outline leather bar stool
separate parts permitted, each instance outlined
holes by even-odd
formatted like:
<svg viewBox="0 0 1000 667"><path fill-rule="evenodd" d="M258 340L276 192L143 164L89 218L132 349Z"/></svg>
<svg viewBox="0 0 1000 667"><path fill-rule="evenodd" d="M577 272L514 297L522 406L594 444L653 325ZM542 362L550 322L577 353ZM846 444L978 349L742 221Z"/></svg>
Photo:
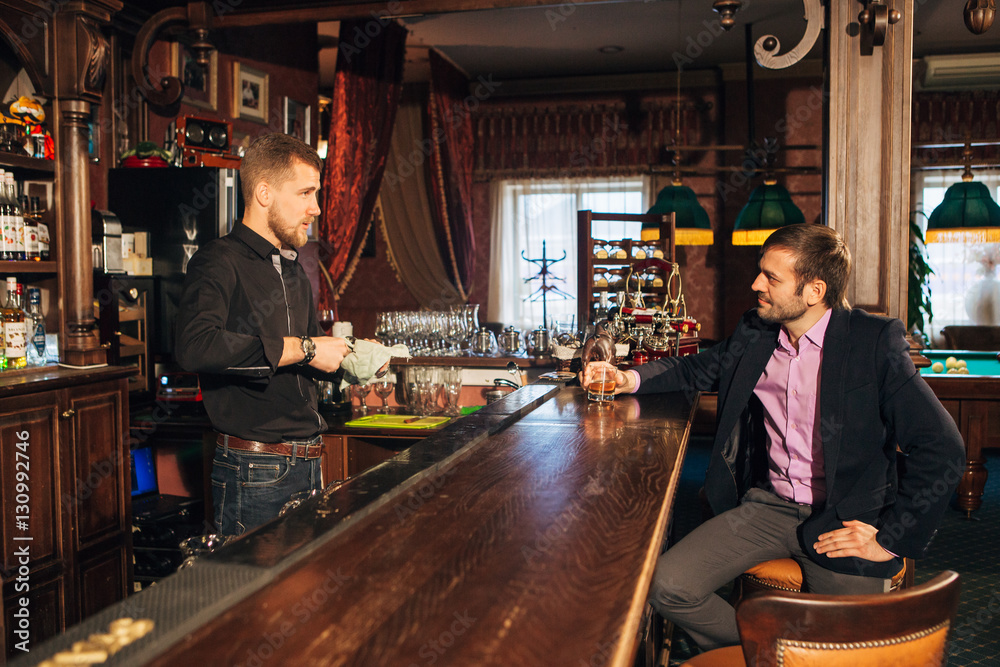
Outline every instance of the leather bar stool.
<svg viewBox="0 0 1000 667"><path fill-rule="evenodd" d="M837 596L771 592L746 598L737 608L736 617L741 644L703 653L684 663L684 667L743 667L760 664L797 666L822 665L830 667L881 667L885 665L925 665L932 667L943 665L946 659L947 636L955 617L959 594L959 575L947 570L928 582L891 595L882 594Z"/></svg>
<svg viewBox="0 0 1000 667"><path fill-rule="evenodd" d="M736 580L729 602L735 606L741 599L750 593L761 591L774 591L801 592L803 581L801 568L795 560L790 558L781 558L763 562L747 570ZM905 558L903 568L892 578L890 592L905 588L912 584L913 579L914 563L912 559Z"/></svg>

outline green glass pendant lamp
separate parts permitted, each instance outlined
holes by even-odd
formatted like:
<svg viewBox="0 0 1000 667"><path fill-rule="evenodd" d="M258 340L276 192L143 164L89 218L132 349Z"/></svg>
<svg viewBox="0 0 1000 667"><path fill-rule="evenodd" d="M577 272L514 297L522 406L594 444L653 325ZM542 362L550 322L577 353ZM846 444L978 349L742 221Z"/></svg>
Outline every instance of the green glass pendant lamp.
<svg viewBox="0 0 1000 667"><path fill-rule="evenodd" d="M654 204L646 213L659 215L675 213L675 245L713 245L714 236L707 213L697 200L697 196L690 187L684 186L679 175L675 174L671 184L665 187L660 191ZM646 222L642 224L641 239L646 241L659 239L659 224Z"/></svg>
<svg viewBox="0 0 1000 667"><path fill-rule="evenodd" d="M1000 207L992 198L988 188L985 184L975 181L971 168L971 143L967 141L963 155L965 159L965 167L961 182L953 184L946 191L943 202L930 214L926 235L926 242L955 242L996 243L1000 242Z"/></svg>

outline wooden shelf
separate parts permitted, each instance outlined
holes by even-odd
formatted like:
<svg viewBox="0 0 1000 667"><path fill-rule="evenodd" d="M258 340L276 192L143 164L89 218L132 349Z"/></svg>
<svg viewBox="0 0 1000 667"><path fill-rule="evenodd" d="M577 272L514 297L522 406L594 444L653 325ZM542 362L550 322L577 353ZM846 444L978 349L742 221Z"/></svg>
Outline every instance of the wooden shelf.
<svg viewBox="0 0 1000 667"><path fill-rule="evenodd" d="M37 261L29 260L27 261L0 261L0 273L28 274L29 273L41 274L46 273L57 273L57 263L54 261Z"/></svg>
<svg viewBox="0 0 1000 667"><path fill-rule="evenodd" d="M132 321L144 321L146 318L144 308L126 308L119 306L119 322Z"/></svg>
<svg viewBox="0 0 1000 667"><path fill-rule="evenodd" d="M599 299L595 295L621 292L623 285L594 286L594 267L623 267L630 266L653 259L659 259L668 263L673 262L675 257L675 224L673 214L667 215L598 213L590 211L578 211L578 293L581 297L578 301L578 321L583 325L589 322ZM611 239L604 242L618 244L630 256L624 259L595 257L593 253L594 241L592 234L592 221L638 221L644 223L655 223L660 225L660 240L663 256L658 258L647 257L640 259L633 257L633 248L638 247L647 247L651 242L628 239ZM667 285L659 287L644 287L641 293L645 295L664 295L668 293ZM665 283L669 276L661 276Z"/></svg>
<svg viewBox="0 0 1000 667"><path fill-rule="evenodd" d="M35 172L51 176L55 173L55 160L48 160L9 153L0 152L0 167L16 169Z"/></svg>

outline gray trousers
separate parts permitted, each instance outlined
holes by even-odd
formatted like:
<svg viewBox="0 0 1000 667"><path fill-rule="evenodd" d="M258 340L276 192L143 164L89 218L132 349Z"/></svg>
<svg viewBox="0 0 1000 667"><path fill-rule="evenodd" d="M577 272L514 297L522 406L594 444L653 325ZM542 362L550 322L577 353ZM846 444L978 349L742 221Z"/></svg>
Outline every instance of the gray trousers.
<svg viewBox="0 0 1000 667"><path fill-rule="evenodd" d="M891 580L838 573L829 570L811 561L799 544L797 528L811 514L811 507L786 501L762 489L750 489L739 506L704 523L659 557L648 601L659 614L687 631L703 650L739 644L734 608L714 592L749 568L767 560L791 557L802 567L804 587L808 592L826 594L856 594L888 592Z"/></svg>

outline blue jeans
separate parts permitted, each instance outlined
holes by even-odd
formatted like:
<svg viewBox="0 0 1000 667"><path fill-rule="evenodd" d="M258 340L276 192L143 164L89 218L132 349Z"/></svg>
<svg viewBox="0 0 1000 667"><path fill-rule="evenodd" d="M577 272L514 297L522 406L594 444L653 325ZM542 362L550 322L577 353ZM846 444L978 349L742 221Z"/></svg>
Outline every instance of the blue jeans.
<svg viewBox="0 0 1000 667"><path fill-rule="evenodd" d="M322 488L320 458L307 459L271 454L250 453L217 445L211 474L215 521L218 532L225 535L238 536L278 516L280 509L298 492ZM321 441L317 438L307 444Z"/></svg>

